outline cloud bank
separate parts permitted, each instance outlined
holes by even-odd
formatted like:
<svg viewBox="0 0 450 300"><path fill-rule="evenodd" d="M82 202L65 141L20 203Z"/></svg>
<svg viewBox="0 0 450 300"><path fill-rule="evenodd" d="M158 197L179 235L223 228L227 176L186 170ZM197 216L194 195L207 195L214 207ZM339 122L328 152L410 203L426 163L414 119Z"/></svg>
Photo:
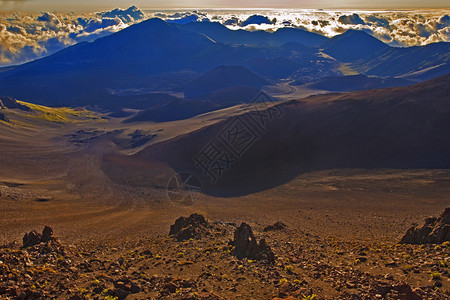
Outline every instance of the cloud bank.
<svg viewBox="0 0 450 300"><path fill-rule="evenodd" d="M130 25L145 19L145 14L134 6L125 10L117 9L110 11L103 12L78 14L74 13L59 13L43 12L38 14L34 13L0 13L0 66L23 63L38 58L51 54L66 47L81 41L91 41L95 39L118 31Z"/></svg>
<svg viewBox="0 0 450 300"><path fill-rule="evenodd" d="M231 29L261 30L274 31L283 27L295 27L318 33L330 37L340 34L349 29L363 30L392 46L407 46L424 45L436 42L449 42L450 20L450 10L398 11L339 11L307 9L303 10L279 10L275 11L265 10L254 10L250 11L242 10L217 11L191 12L184 12L184 14L190 14L195 22L195 16L222 23ZM170 18L164 15L154 13L149 15L160 17L164 19Z"/></svg>
<svg viewBox="0 0 450 300"><path fill-rule="evenodd" d="M50 54L81 41L91 41L97 38L116 32L133 24L152 17L159 17L171 23L183 24L191 22L219 22L231 29L260 30L274 31L284 27L295 27L322 34L331 37L342 33L349 29L363 30L392 46L405 46L424 45L436 42L450 42L450 10L398 11L339 11L307 10L252 10L160 11L143 11L133 6L127 9L116 9L109 11L86 13L62 13L46 12L36 13L0 12L0 66L23 63Z"/></svg>

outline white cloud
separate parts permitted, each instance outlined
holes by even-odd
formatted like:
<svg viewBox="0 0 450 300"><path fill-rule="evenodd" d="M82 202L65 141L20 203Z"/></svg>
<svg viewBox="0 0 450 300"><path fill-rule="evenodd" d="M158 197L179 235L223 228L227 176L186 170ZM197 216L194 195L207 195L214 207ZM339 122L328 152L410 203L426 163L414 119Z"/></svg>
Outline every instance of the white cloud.
<svg viewBox="0 0 450 300"><path fill-rule="evenodd" d="M82 21L85 25L83 27L83 32L87 33L91 33L100 30L104 29L109 28L125 27L125 25L121 19L117 17L115 18L104 18L100 19L98 18L90 19L86 19Z"/></svg>
<svg viewBox="0 0 450 300"><path fill-rule="evenodd" d="M198 16L194 14L190 14L179 18L172 19L168 19L166 20L168 23L183 24L194 22L200 21Z"/></svg>
<svg viewBox="0 0 450 300"><path fill-rule="evenodd" d="M366 16L366 22L367 24L375 26L380 27L390 28L389 20L381 16L374 14L375 15L370 15Z"/></svg>
<svg viewBox="0 0 450 300"><path fill-rule="evenodd" d="M444 29L442 28L449 27L450 25L450 16L448 15L444 15L442 16L438 19L437 24L439 25L439 29Z"/></svg>
<svg viewBox="0 0 450 300"><path fill-rule="evenodd" d="M154 17L158 17L166 20L166 22L171 23L180 24L184 24L194 22L205 22L210 21L206 15L207 14L197 11L193 11L191 12L177 12L169 15L165 14L159 13L154 14Z"/></svg>
<svg viewBox="0 0 450 300"><path fill-rule="evenodd" d="M58 17L51 13L45 12L43 14L37 18L37 20L45 23L45 26L49 28L54 30L62 26L62 22L58 19Z"/></svg>
<svg viewBox="0 0 450 300"><path fill-rule="evenodd" d="M39 43L31 38L28 34L19 28L11 26L12 30L13 31L9 31L6 25L0 23L0 64L7 64L12 61L21 60L23 57L31 59L35 58L42 54L45 51Z"/></svg>
<svg viewBox="0 0 450 300"><path fill-rule="evenodd" d="M143 20L145 17L144 13L138 8L135 6L133 6L125 10L123 10L118 8L111 11L102 12L98 13L99 16L103 18L110 18L112 19L119 18L122 22L127 23L132 23L138 21Z"/></svg>
<svg viewBox="0 0 450 300"><path fill-rule="evenodd" d="M116 32L128 26L145 18L144 13L135 7L131 7L125 10L116 9L108 12L92 13L57 13L43 12L38 14L34 13L12 13L7 17L0 18L0 65L18 64L50 54L81 41L90 41L96 38Z"/></svg>

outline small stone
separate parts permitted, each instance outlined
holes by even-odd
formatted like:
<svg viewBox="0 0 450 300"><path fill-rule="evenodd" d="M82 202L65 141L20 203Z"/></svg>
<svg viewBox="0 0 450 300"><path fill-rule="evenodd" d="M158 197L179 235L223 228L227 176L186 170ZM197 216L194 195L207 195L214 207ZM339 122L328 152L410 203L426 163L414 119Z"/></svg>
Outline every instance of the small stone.
<svg viewBox="0 0 450 300"><path fill-rule="evenodd" d="M367 257L361 256L356 258L361 262L366 262L367 261Z"/></svg>
<svg viewBox="0 0 450 300"><path fill-rule="evenodd" d="M175 293L177 288L173 283L169 283L165 285L164 288L168 290L171 293Z"/></svg>
<svg viewBox="0 0 450 300"><path fill-rule="evenodd" d="M391 261L387 263L384 265L387 267L397 267L398 265L395 261Z"/></svg>
<svg viewBox="0 0 450 300"><path fill-rule="evenodd" d="M274 223L276 224L270 225L268 226L263 229L264 232L270 231L281 230L285 229L288 226L283 223L278 221L278 222Z"/></svg>
<svg viewBox="0 0 450 300"><path fill-rule="evenodd" d="M385 274L384 278L387 280L393 280L394 279L392 275L390 274Z"/></svg>

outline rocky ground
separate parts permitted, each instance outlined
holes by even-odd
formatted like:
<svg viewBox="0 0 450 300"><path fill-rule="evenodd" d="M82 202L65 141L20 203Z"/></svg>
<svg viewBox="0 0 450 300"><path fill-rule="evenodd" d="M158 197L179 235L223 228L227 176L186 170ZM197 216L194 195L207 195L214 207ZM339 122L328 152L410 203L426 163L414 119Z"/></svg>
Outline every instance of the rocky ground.
<svg viewBox="0 0 450 300"><path fill-rule="evenodd" d="M22 245L11 243L0 248L0 297L6 299L216 299L448 299L450 295L449 265L450 261L450 242L446 241L440 244L411 244L354 242L320 237L301 230L289 228L282 223L264 227L220 221L208 221L203 216L195 214L187 218L180 218L167 231L170 235L156 235L145 240L127 241L113 247L108 244L83 243L72 245L63 245L47 226L42 233L32 232L24 236Z"/></svg>

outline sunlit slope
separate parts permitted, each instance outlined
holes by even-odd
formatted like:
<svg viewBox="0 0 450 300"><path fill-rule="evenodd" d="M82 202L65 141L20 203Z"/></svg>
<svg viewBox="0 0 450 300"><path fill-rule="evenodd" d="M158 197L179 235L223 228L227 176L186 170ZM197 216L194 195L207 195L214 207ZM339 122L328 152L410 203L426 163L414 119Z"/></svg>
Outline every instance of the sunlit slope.
<svg viewBox="0 0 450 300"><path fill-rule="evenodd" d="M105 120L102 115L84 108L54 107L49 107L22 101L17 101L17 102L30 108L32 111L25 111L17 109L5 109L1 111L8 117L11 122L11 125L52 125L60 125L81 123L88 122L104 122ZM6 122L2 122L7 124Z"/></svg>

